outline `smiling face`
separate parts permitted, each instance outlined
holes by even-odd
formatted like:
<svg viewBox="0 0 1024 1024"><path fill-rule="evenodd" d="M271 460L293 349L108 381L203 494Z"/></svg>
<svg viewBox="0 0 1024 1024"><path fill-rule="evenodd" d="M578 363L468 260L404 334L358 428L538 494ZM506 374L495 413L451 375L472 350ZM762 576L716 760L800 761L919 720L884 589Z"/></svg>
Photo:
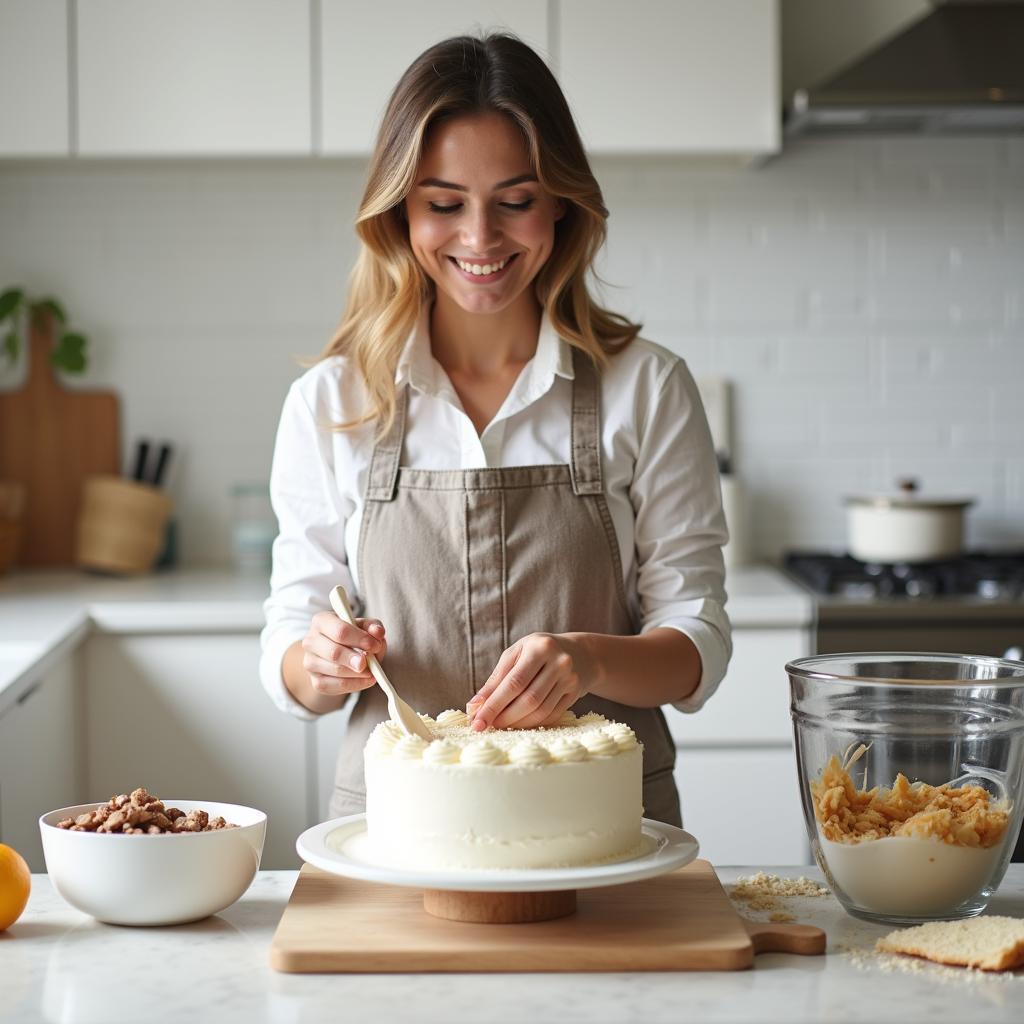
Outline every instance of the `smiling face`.
<svg viewBox="0 0 1024 1024"><path fill-rule="evenodd" d="M440 122L429 132L414 186L405 203L410 242L416 260L437 287L437 303L451 301L467 313L497 314L522 301L535 302L530 285L553 251L555 222L562 214L562 204L541 187L532 168L526 142L513 120L502 114L492 112Z"/></svg>

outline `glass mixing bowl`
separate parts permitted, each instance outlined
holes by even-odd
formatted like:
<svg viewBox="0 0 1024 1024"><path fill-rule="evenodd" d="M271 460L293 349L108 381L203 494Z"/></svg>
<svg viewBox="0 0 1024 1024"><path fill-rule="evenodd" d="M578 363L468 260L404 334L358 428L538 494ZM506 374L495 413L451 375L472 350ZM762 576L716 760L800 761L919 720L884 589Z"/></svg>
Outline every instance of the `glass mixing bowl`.
<svg viewBox="0 0 1024 1024"><path fill-rule="evenodd" d="M980 914L1005 873L1021 824L1024 807L1024 663L955 654L882 652L821 655L788 663L801 800L812 850L835 896L852 916L899 925L965 918ZM955 795L960 807L934 810L909 822L905 834L889 835L923 794L921 785L940 786L946 782L965 792ZM872 787L892 788L900 772L913 785L901 802L855 795ZM1005 827L998 829L999 817L965 820L985 797L971 786L987 791L990 811L1006 811ZM832 756L849 765L850 786L835 765L822 777ZM877 815L852 813L868 805Z"/></svg>

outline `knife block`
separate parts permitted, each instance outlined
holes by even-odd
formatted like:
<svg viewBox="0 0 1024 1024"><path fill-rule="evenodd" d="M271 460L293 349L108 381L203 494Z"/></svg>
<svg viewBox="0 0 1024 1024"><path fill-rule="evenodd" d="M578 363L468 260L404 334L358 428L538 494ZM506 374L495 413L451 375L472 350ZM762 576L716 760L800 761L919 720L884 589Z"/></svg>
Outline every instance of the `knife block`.
<svg viewBox="0 0 1024 1024"><path fill-rule="evenodd" d="M83 568L124 575L136 575L151 571L164 544L167 523L171 509L171 500L165 492L153 486L113 476L93 476L83 482L81 510L77 526L76 563Z"/></svg>

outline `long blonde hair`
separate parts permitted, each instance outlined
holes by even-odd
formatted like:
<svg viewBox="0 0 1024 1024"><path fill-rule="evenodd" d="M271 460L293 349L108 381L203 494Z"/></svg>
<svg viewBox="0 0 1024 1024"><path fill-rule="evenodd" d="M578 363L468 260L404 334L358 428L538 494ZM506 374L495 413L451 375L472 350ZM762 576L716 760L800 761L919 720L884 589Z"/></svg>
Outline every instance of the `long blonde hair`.
<svg viewBox="0 0 1024 1024"><path fill-rule="evenodd" d="M411 250L403 204L413 187L427 131L440 120L493 111L507 114L523 133L540 185L564 203L565 213L556 223L553 252L534 280L536 296L558 335L590 355L600 367L638 335L640 326L595 304L585 281L605 237L608 213L562 90L544 62L529 46L510 34L494 33L478 38L459 35L428 48L408 68L393 91L381 123L355 228L363 245L349 279L348 301L338 329L320 356L350 355L362 374L371 400L368 411L339 430L377 419L380 434L392 424L396 408L395 373L399 357L433 287Z"/></svg>

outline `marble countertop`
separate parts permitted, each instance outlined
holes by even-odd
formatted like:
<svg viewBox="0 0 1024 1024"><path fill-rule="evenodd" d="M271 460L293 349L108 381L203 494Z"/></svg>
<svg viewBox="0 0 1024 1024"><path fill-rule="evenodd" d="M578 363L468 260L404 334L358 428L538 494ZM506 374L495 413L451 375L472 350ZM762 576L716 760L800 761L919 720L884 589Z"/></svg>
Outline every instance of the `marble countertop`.
<svg viewBox="0 0 1024 1024"><path fill-rule="evenodd" d="M213 569L162 572L135 578L117 578L72 571L23 571L0 577L0 713L54 663L69 655L92 630L116 633L160 633L259 632L264 623L262 604L269 590L266 576Z"/></svg>
<svg viewBox="0 0 1024 1024"><path fill-rule="evenodd" d="M832 897L790 898L783 904L799 921L821 926L828 934L828 953L820 958L762 953L749 971L563 974L290 975L275 972L268 965L269 945L298 873L291 871L262 871L238 903L204 922L170 928L128 928L103 925L71 908L53 890L46 875L34 875L32 896L23 917L0 937L0 1019L7 1024L42 1021L99 1024L140 1021L293 1022L331 1019L485 1024L518 1021L598 1024L602 1022L756 1021L761 1022L918 1022L942 1020L1020 1021L1024 1016L1024 971L994 976L912 961L919 969L911 973L869 953L876 939L890 929L848 917ZM1012 865L988 912L1024 917L1024 865ZM764 868L783 877L822 877L816 867ZM757 868L718 868L725 885Z"/></svg>
<svg viewBox="0 0 1024 1024"><path fill-rule="evenodd" d="M181 569L130 579L121 579L71 571L16 572L0 578L0 714L49 666L72 651L92 629L112 633L155 632L197 633L222 632L259 632L264 623L262 604L269 590L266 576L215 569ZM727 609L735 628L754 627L808 628L815 614L812 596L769 565L731 569L727 581L729 596Z"/></svg>

